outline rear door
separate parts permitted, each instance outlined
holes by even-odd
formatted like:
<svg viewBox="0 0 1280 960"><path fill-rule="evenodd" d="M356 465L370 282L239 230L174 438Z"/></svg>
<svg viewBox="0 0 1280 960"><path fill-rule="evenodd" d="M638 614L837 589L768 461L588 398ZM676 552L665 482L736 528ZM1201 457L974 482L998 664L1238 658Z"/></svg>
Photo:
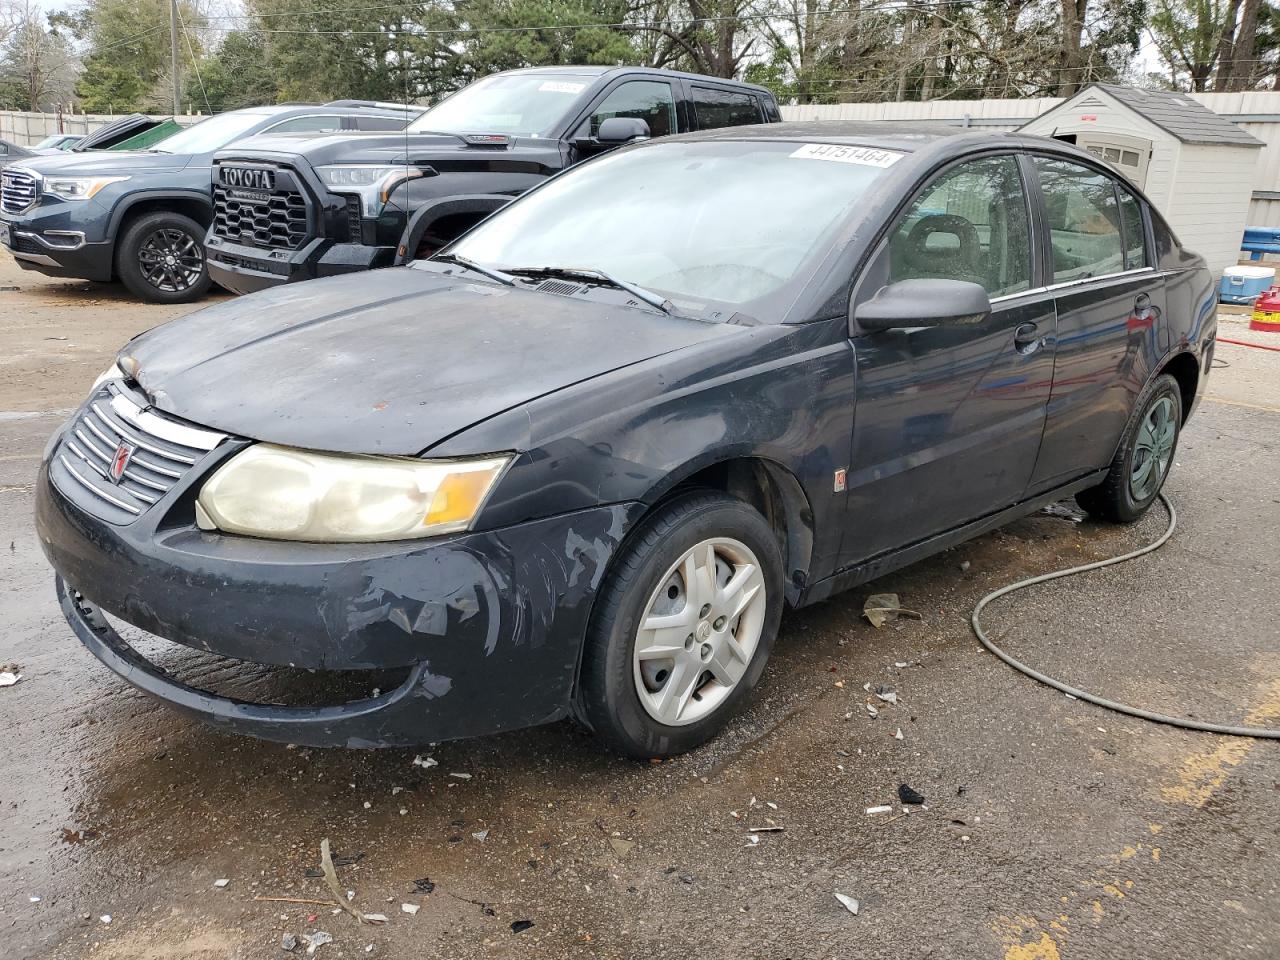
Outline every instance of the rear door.
<svg viewBox="0 0 1280 960"><path fill-rule="evenodd" d="M759 99L752 93L744 90L723 88L693 81L690 85L690 99L698 129L703 130L762 123L765 119Z"/></svg>
<svg viewBox="0 0 1280 960"><path fill-rule="evenodd" d="M1036 462L1051 382L1054 308L1052 295L1044 290L1031 238L1033 215L1024 184L1024 171L1015 154L1006 153L966 160L947 168L919 192L892 230L856 296L873 295L861 287L916 278L964 280L981 284L992 299L992 312L987 320L974 325L921 327L877 332L852 332L857 368L853 453L848 477L849 521L842 551L844 563L854 563L922 540L1013 504L1023 497ZM888 257L888 269L881 274L880 257Z"/></svg>
<svg viewBox="0 0 1280 960"><path fill-rule="evenodd" d="M1107 465L1115 451L1137 394L1146 378L1142 357L1162 352L1147 343L1159 334L1158 318L1166 306L1163 276L1153 265L1145 205L1109 171L1074 160L1036 155L1031 159L1044 212L1046 271L1058 315L1058 340L1044 439L1032 482L1032 492L1046 490Z"/></svg>

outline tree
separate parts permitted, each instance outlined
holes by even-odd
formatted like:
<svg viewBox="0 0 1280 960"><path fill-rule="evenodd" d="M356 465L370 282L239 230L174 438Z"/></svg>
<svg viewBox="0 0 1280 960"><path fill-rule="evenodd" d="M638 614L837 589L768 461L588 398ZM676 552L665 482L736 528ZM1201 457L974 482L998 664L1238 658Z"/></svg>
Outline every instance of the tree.
<svg viewBox="0 0 1280 960"><path fill-rule="evenodd" d="M71 98L78 64L77 58L67 39L48 23L42 10L27 0L10 5L5 21L3 45L0 49L0 99L8 108L50 112Z"/></svg>
<svg viewBox="0 0 1280 960"><path fill-rule="evenodd" d="M1221 51L1222 39L1228 28L1228 16L1234 17L1237 7L1234 0L1156 0L1158 6L1151 16L1151 29L1157 48L1176 76L1185 74L1192 89L1196 91L1205 91Z"/></svg>
<svg viewBox="0 0 1280 960"><path fill-rule="evenodd" d="M169 106L170 100L160 87L168 82L170 68L169 17L168 6L152 0L90 0L90 4L79 13L59 18L87 47L82 75L75 88L83 109L89 112L117 113L143 109L150 105ZM200 44L185 31L180 44L180 69L191 64L193 52L198 54ZM180 0L179 10L184 26L200 23L200 15L189 0Z"/></svg>

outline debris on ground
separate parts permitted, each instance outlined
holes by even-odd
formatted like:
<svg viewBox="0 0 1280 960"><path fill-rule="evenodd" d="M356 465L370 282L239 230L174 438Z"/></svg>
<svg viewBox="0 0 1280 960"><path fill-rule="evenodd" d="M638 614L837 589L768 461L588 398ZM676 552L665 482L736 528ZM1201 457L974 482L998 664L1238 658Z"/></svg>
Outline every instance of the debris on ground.
<svg viewBox="0 0 1280 960"><path fill-rule="evenodd" d="M464 772L451 772L448 776L462 780L468 780L472 779L473 774Z"/></svg>
<svg viewBox="0 0 1280 960"><path fill-rule="evenodd" d="M0 672L0 687L8 687L16 684L23 679L23 674L19 673L16 669L6 669Z"/></svg>
<svg viewBox="0 0 1280 960"><path fill-rule="evenodd" d="M866 707L869 716L873 719L878 717L879 713L878 709L873 705L867 702Z"/></svg>
<svg viewBox="0 0 1280 960"><path fill-rule="evenodd" d="M959 565L959 570L962 572L967 572L971 567L971 562L967 560L963 560Z"/></svg>
<svg viewBox="0 0 1280 960"><path fill-rule="evenodd" d="M897 728L895 733L894 738L899 741L904 740L904 736L902 732L901 728Z"/></svg>
<svg viewBox="0 0 1280 960"><path fill-rule="evenodd" d="M898 796L902 803L908 805L923 805L925 802L925 797L905 783L898 786Z"/></svg>
<svg viewBox="0 0 1280 960"><path fill-rule="evenodd" d="M877 594L869 596L864 603L863 614L873 627L878 629L886 623L902 617L918 620L923 620L923 616L918 612L901 606L899 596L893 592L888 594Z"/></svg>
<svg viewBox="0 0 1280 960"><path fill-rule="evenodd" d="M876 815L893 812L893 806L891 805L879 805L866 808L866 815Z"/></svg>
<svg viewBox="0 0 1280 960"><path fill-rule="evenodd" d="M112 915L108 914L104 914L98 919L104 924L110 924L112 921Z"/></svg>
<svg viewBox="0 0 1280 960"><path fill-rule="evenodd" d="M747 839L748 841L744 846L751 847L758 846L760 842L760 838L758 834L749 834Z"/></svg>
<svg viewBox="0 0 1280 960"><path fill-rule="evenodd" d="M34 904L41 902L42 898L36 895L31 895L33 896L29 896L29 902Z"/></svg>
<svg viewBox="0 0 1280 960"><path fill-rule="evenodd" d="M621 858L626 857L636 843L630 840L615 837L608 840L616 855Z"/></svg>
<svg viewBox="0 0 1280 960"><path fill-rule="evenodd" d="M489 834L489 829L486 829L472 833L472 837L479 842L484 842Z"/></svg>
<svg viewBox="0 0 1280 960"><path fill-rule="evenodd" d="M421 767L427 769L438 766L438 761L431 757L424 758L420 754L415 756L412 762L413 766Z"/></svg>
<svg viewBox="0 0 1280 960"><path fill-rule="evenodd" d="M428 878L424 877L413 881L415 887L418 892L428 894L434 891L435 887L435 883Z"/></svg>
<svg viewBox="0 0 1280 960"><path fill-rule="evenodd" d="M370 923L388 923L388 918L385 914L377 913L371 913L369 914L365 914L365 920Z"/></svg>
<svg viewBox="0 0 1280 960"><path fill-rule="evenodd" d="M1087 514L1072 501L1061 501L1050 504L1042 509L1042 514L1066 520L1078 524L1087 519Z"/></svg>
<svg viewBox="0 0 1280 960"><path fill-rule="evenodd" d="M513 933L520 933L531 928L535 925L533 921L525 919L515 921L510 924Z"/></svg>
<svg viewBox="0 0 1280 960"><path fill-rule="evenodd" d="M333 942L333 938L329 933L322 931L317 931L313 933L304 935L307 945L306 953L313 956L319 947Z"/></svg>
<svg viewBox="0 0 1280 960"><path fill-rule="evenodd" d="M281 939L281 949L287 952L295 952L299 944L297 937L291 933L283 933Z"/></svg>
<svg viewBox="0 0 1280 960"><path fill-rule="evenodd" d="M328 838L323 838L321 844L321 867L326 884L334 899L335 904L350 914L359 922L364 923L365 919L362 913L356 908L344 897L342 889L339 885L331 852Z"/></svg>
<svg viewBox="0 0 1280 960"><path fill-rule="evenodd" d="M419 904L401 903L401 911L404 913L412 916L417 914L421 908Z"/></svg>
<svg viewBox="0 0 1280 960"><path fill-rule="evenodd" d="M898 696L894 690L884 685L877 685L874 692L875 697L885 703L894 704L898 704Z"/></svg>
<svg viewBox="0 0 1280 960"><path fill-rule="evenodd" d="M860 904L858 900L854 898L838 892L837 891L834 895L839 902L851 913L855 916L859 914Z"/></svg>

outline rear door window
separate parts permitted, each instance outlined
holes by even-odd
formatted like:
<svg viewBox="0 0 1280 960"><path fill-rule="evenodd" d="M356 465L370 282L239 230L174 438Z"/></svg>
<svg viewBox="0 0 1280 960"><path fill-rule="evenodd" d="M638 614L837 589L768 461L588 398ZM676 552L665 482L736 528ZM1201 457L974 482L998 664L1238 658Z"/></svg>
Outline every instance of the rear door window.
<svg viewBox="0 0 1280 960"><path fill-rule="evenodd" d="M1073 162L1037 156L1033 158L1044 199L1051 242L1053 283L1062 283L1121 272L1126 269L1126 258L1114 180L1110 176Z"/></svg>
<svg viewBox="0 0 1280 960"><path fill-rule="evenodd" d="M1120 209L1123 232L1125 270L1140 269L1148 265L1146 246L1146 238L1141 203L1133 194L1122 186L1117 188L1120 200Z"/></svg>
<svg viewBox="0 0 1280 960"><path fill-rule="evenodd" d="M578 137L598 137L600 124L603 120L618 117L641 119L647 123L651 137L665 136L677 131L675 101L671 86L667 81L627 81L613 89L595 108L576 133Z"/></svg>
<svg viewBox="0 0 1280 960"><path fill-rule="evenodd" d="M404 129L407 123L408 117L402 119L393 117L372 115L374 116L359 115L354 118L355 129L366 131L398 131Z"/></svg>
<svg viewBox="0 0 1280 960"><path fill-rule="evenodd" d="M263 132L280 133L303 132L331 132L341 130L343 121L337 116L303 116L289 119L268 128Z"/></svg>
<svg viewBox="0 0 1280 960"><path fill-rule="evenodd" d="M763 118L756 97L747 93L734 92L692 84L692 97L699 128L705 130L740 125L760 123Z"/></svg>

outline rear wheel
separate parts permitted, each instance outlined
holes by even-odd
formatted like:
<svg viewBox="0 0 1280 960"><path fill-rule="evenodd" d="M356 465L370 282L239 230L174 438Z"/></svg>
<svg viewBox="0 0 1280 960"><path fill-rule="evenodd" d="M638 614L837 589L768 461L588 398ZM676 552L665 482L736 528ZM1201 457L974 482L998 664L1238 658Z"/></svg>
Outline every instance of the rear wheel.
<svg viewBox="0 0 1280 960"><path fill-rule="evenodd" d="M205 231L196 221L177 213L157 212L141 216L127 227L116 248L116 272L123 283L135 296L151 302L178 303L194 301L205 295L211 284L206 264L203 243Z"/></svg>
<svg viewBox="0 0 1280 960"><path fill-rule="evenodd" d="M1180 386L1172 376L1165 374L1156 378L1141 394L1106 477L1100 485L1078 493L1075 499L1083 509L1100 518L1126 523L1138 520L1157 498L1173 462L1182 421L1182 404Z"/></svg>
<svg viewBox="0 0 1280 960"><path fill-rule="evenodd" d="M579 707L584 722L616 750L635 758L670 757L703 743L721 729L759 680L777 632L783 597L782 563L772 530L759 513L746 504L720 493L690 495L661 508L623 548L601 591L590 628L583 662Z"/></svg>

